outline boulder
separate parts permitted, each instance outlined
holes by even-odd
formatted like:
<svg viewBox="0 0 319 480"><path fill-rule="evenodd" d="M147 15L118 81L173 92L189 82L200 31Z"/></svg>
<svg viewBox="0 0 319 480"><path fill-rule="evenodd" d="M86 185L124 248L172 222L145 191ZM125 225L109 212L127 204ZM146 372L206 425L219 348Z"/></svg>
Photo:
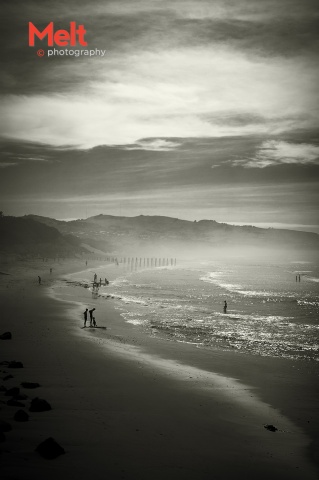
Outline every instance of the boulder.
<svg viewBox="0 0 319 480"><path fill-rule="evenodd" d="M0 420L0 432L7 432L11 430L12 430L12 428L11 424L3 420Z"/></svg>
<svg viewBox="0 0 319 480"><path fill-rule="evenodd" d="M50 459L54 459L63 454L65 454L65 450L51 437L41 443L37 446L36 450L43 458Z"/></svg>
<svg viewBox="0 0 319 480"><path fill-rule="evenodd" d="M19 409L21 410L16 411L15 415L14 416L14 420L20 422L25 422L29 420L29 414L23 410Z"/></svg>
<svg viewBox="0 0 319 480"><path fill-rule="evenodd" d="M266 425L264 425L264 428L270 431L275 432L279 429L273 425L269 424Z"/></svg>
<svg viewBox="0 0 319 480"><path fill-rule="evenodd" d="M14 388L7 389L6 394L5 392L5 396L15 396L19 395L20 391L21 390L17 387L12 387Z"/></svg>
<svg viewBox="0 0 319 480"><path fill-rule="evenodd" d="M23 368L23 363L19 361L10 361L7 366L9 367L7 368Z"/></svg>
<svg viewBox="0 0 319 480"><path fill-rule="evenodd" d="M29 411L36 412L48 411L52 409L51 406L46 400L45 400L37 397L32 400L31 405L29 409Z"/></svg>
<svg viewBox="0 0 319 480"><path fill-rule="evenodd" d="M11 332L6 332L2 334L1 333L0 338L2 340L8 340L12 339L12 335Z"/></svg>
<svg viewBox="0 0 319 480"><path fill-rule="evenodd" d="M21 382L21 386L24 388L28 389L32 389L40 387L40 384L35 382Z"/></svg>

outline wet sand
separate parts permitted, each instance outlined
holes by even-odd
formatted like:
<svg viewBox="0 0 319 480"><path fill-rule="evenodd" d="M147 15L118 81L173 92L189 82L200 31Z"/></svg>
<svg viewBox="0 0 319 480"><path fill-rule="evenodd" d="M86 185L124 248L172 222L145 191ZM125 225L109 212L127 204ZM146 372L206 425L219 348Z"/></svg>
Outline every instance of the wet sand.
<svg viewBox="0 0 319 480"><path fill-rule="evenodd" d="M87 289L73 285L56 287L60 300L53 299L51 286L58 274L80 267L76 264L63 267L51 277L44 272L42 285L37 284L36 277L13 271L9 278L2 275L0 292L3 316L0 333L11 330L13 339L0 341L1 360L23 361L24 369L12 369L0 364L1 385L8 389L25 381L41 383L41 387L32 391L21 388L21 392L29 396L24 405L27 412L32 397L46 398L53 410L45 412L29 412L30 421L22 423L11 419L18 408L6 405L7 398L2 391L0 418L10 422L13 428L1 444L0 464L3 478L31 479L86 478L91 475L98 479L193 479L232 478L240 475L250 479L316 479L318 472L311 456L314 452L318 423L315 390L318 370L311 364L280 359L261 358L210 349L202 349L146 335L141 329L126 323L115 309L116 300L99 298L94 299ZM44 459L35 451L36 445L51 436L64 448L66 453L53 460ZM95 305L98 325L107 329L82 328L84 307ZM265 429L267 423L279 428L275 433ZM8 373L13 375L12 379L2 380Z"/></svg>

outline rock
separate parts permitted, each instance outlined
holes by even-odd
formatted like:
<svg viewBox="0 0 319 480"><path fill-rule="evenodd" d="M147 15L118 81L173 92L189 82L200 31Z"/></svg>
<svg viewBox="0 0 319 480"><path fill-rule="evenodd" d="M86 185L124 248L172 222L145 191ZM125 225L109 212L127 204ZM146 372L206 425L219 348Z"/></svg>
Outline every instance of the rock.
<svg viewBox="0 0 319 480"><path fill-rule="evenodd" d="M65 450L51 437L41 443L37 446L36 451L43 457L47 459L54 459L63 454L65 454Z"/></svg>
<svg viewBox="0 0 319 480"><path fill-rule="evenodd" d="M24 407L25 407L24 403L20 402L21 401L16 400L13 398L11 398L11 399L7 401L7 405L9 406Z"/></svg>
<svg viewBox="0 0 319 480"><path fill-rule="evenodd" d="M21 409L17 411L14 416L14 420L20 422L25 422L29 420L29 414L23 410L22 411Z"/></svg>
<svg viewBox="0 0 319 480"><path fill-rule="evenodd" d="M268 425L264 425L264 428L270 431L274 432L278 430L278 427L277 429L274 425L268 424L270 425L266 424Z"/></svg>
<svg viewBox="0 0 319 480"><path fill-rule="evenodd" d="M10 361L7 366L9 367L7 368L23 368L23 363L19 361Z"/></svg>
<svg viewBox="0 0 319 480"><path fill-rule="evenodd" d="M19 395L20 391L21 390L17 387L13 387L13 388L8 389L5 394L5 396L15 396Z"/></svg>
<svg viewBox="0 0 319 480"><path fill-rule="evenodd" d="M24 388L28 389L32 389L40 387L40 384L35 382L21 382L21 386Z"/></svg>
<svg viewBox="0 0 319 480"><path fill-rule="evenodd" d="M12 430L12 428L11 424L3 420L0 420L0 432L7 432Z"/></svg>
<svg viewBox="0 0 319 480"><path fill-rule="evenodd" d="M20 394L13 397L16 400L20 400L24 401L27 400L28 396L27 398L27 395L24 394Z"/></svg>
<svg viewBox="0 0 319 480"><path fill-rule="evenodd" d="M1 333L0 338L2 340L8 340L12 339L12 335L11 332L6 332L2 334Z"/></svg>
<svg viewBox="0 0 319 480"><path fill-rule="evenodd" d="M32 400L31 405L29 409L29 411L36 412L48 411L52 409L51 406L46 400L36 397L36 398Z"/></svg>

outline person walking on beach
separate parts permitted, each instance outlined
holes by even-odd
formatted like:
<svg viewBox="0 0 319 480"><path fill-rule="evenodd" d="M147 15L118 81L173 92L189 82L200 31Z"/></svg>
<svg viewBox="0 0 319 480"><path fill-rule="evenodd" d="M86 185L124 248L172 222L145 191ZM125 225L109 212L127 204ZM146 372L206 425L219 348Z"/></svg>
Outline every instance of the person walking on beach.
<svg viewBox="0 0 319 480"><path fill-rule="evenodd" d="M94 277L94 283L96 283L97 279L97 275L95 272Z"/></svg>
<svg viewBox="0 0 319 480"><path fill-rule="evenodd" d="M95 310L95 308L94 308L90 310L89 309L90 323L90 327L94 326L93 325L93 313ZM95 318L94 321L95 323Z"/></svg>
<svg viewBox="0 0 319 480"><path fill-rule="evenodd" d="M38 280L39 286L41 283L41 278L42 277L38 276Z"/></svg>
<svg viewBox="0 0 319 480"><path fill-rule="evenodd" d="M84 327L86 327L87 318L88 314L88 308L85 308L87 309L83 312L84 318Z"/></svg>
<svg viewBox="0 0 319 480"><path fill-rule="evenodd" d="M224 304L224 308L223 308L225 315L227 312L227 302L225 299Z"/></svg>

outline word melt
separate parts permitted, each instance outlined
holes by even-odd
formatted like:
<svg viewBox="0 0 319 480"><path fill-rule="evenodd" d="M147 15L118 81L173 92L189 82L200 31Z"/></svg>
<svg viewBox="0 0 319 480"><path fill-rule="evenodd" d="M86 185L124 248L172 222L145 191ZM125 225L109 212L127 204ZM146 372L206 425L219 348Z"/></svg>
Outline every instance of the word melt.
<svg viewBox="0 0 319 480"><path fill-rule="evenodd" d="M32 22L29 22L29 46L34 46L36 37L42 41L47 36L47 45L51 47L55 45L60 46L76 46L78 42L82 46L86 46L88 45L84 38L86 31L83 25L76 25L76 22L70 21L70 30L58 30L54 31L54 22L50 22L42 31L38 30Z"/></svg>

